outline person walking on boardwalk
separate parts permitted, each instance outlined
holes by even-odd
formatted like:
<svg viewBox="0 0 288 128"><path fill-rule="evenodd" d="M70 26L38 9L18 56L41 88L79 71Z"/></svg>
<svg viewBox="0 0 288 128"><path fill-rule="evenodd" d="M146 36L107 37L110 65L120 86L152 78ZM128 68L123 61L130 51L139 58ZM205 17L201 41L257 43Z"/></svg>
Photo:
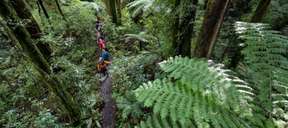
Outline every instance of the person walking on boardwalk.
<svg viewBox="0 0 288 128"><path fill-rule="evenodd" d="M97 66L97 70L100 74L101 78L100 77L100 81L104 81L107 77L108 75L108 71L107 67L111 64L110 58L110 54L108 48L103 48L99 59L98 62Z"/></svg>
<svg viewBox="0 0 288 128"><path fill-rule="evenodd" d="M106 43L104 39L105 38L101 36L98 40L97 43L100 50L104 49L105 47L106 49Z"/></svg>
<svg viewBox="0 0 288 128"><path fill-rule="evenodd" d="M99 17L97 17L96 26L96 30L99 32L101 32L102 28L102 24Z"/></svg>

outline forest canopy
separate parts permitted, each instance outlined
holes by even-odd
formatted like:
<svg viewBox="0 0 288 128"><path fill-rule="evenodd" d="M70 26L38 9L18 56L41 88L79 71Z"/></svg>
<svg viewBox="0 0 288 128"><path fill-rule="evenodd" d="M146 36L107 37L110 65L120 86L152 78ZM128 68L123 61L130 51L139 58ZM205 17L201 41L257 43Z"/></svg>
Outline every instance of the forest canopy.
<svg viewBox="0 0 288 128"><path fill-rule="evenodd" d="M0 128L6 128L288 128L288 4L288 0L0 0Z"/></svg>

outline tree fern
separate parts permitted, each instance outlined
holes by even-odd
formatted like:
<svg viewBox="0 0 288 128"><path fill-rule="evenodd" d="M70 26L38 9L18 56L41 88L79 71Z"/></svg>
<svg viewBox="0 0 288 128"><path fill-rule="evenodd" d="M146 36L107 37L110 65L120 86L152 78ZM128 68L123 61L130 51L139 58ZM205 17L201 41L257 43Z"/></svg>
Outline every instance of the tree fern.
<svg viewBox="0 0 288 128"><path fill-rule="evenodd" d="M157 40L157 38L153 36L148 34L145 32L141 32L137 34L125 34L124 36L129 39L130 37L130 39L134 39L144 42L148 42Z"/></svg>
<svg viewBox="0 0 288 128"><path fill-rule="evenodd" d="M168 74L167 78L146 83L135 91L137 99L143 102L146 107L153 107L153 111L154 115L150 117L147 121L141 123L140 127L157 127L160 123L163 128L165 127L165 122L169 122L169 127L193 127L193 126L202 128L209 127L223 128L249 127L249 124L242 120L245 118L238 118L251 115L247 102L247 98L245 98L250 92L247 85L239 79L236 79L227 74L225 70L221 70L220 68L215 66L209 68L207 62L200 60L176 57L160 63L161 69ZM168 119L172 121L167 121Z"/></svg>
<svg viewBox="0 0 288 128"><path fill-rule="evenodd" d="M154 4L155 0L136 0L132 2L127 5L127 6L131 11L132 9L132 17L135 17L143 12L147 11L151 6L152 8L153 2Z"/></svg>
<svg viewBox="0 0 288 128"><path fill-rule="evenodd" d="M288 104L288 70L287 66L288 62L287 54L288 46L288 37L281 35L276 31L269 30L269 26L264 24L255 24L249 23L240 22L236 23L236 31L241 35L241 38L245 40L245 48L242 52L245 57L244 64L247 68L246 76L250 76L247 78L250 82L251 87L255 89L256 96L255 101L256 106L261 107L256 111L265 115L265 117L269 118L273 118L280 119L288 121L288 119L283 117L283 115L277 115L273 113L274 110L281 109L287 112Z"/></svg>

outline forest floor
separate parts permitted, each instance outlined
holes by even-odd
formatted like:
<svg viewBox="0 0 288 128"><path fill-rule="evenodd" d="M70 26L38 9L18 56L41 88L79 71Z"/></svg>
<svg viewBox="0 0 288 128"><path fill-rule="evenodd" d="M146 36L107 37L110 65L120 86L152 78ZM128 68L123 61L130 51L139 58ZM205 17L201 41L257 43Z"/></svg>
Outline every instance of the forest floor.
<svg viewBox="0 0 288 128"><path fill-rule="evenodd" d="M113 98L112 97L112 79L109 75L107 78L107 79L102 82L101 83L101 96L104 103L104 108L102 110L102 127L105 128L114 128L115 126L115 120L116 104Z"/></svg>

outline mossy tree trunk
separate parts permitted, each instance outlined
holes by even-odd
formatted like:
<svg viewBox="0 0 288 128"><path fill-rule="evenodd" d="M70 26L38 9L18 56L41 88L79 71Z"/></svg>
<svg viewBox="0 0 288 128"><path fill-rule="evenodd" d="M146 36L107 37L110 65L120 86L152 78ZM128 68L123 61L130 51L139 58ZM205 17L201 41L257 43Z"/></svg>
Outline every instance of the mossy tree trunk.
<svg viewBox="0 0 288 128"><path fill-rule="evenodd" d="M33 39L41 37L42 32L41 31L39 26L32 14L31 12L31 8L29 6L26 2L26 0L10 0L10 2L13 6L17 14L17 16L21 18L21 20L28 20L28 24L25 25L27 26L25 26L27 30L28 30L31 35L31 36Z"/></svg>
<svg viewBox="0 0 288 128"><path fill-rule="evenodd" d="M256 22L261 22L265 15L271 2L271 0L261 0L258 5L255 12L254 13L251 19L251 22L258 23Z"/></svg>
<svg viewBox="0 0 288 128"><path fill-rule="evenodd" d="M194 24L195 19L196 15L196 8L198 1L199 0L179 0L175 1L175 9L174 11L176 12L175 17L174 23L172 29L173 27L173 37L172 41L173 43L174 55L188 56L189 58L191 55L191 42L193 34Z"/></svg>
<svg viewBox="0 0 288 128"><path fill-rule="evenodd" d="M230 1L231 0L209 0L209 1L205 14L204 20L199 34L197 39L195 51L194 49L194 56L202 58L210 58L216 39L221 27L222 23L223 23L224 15Z"/></svg>
<svg viewBox="0 0 288 128"><path fill-rule="evenodd" d="M31 12L31 8L29 6L26 2L25 0L12 0L10 1L14 8L19 18L20 16L21 20L26 20L30 21L25 26L28 31L33 39L39 39L41 37L42 33L40 27L37 22L33 16ZM49 45L49 44L41 42L36 44L38 45L37 46L42 54L43 54L46 59L49 59L51 55L52 51L52 50Z"/></svg>
<svg viewBox="0 0 288 128"><path fill-rule="evenodd" d="M11 38L15 38L11 40L17 40L24 52L30 59L36 69L39 73L41 79L44 83L49 89L52 92L60 99L62 105L66 108L74 122L79 120L81 116L80 109L76 103L73 98L63 87L57 79L57 78L50 77L51 73L50 67L47 61L33 42L31 36L25 27L21 25L17 25L18 21L20 20L17 16L16 12L13 8L11 4L8 1L10 0L2 0L2 2L0 2L0 14L4 21L10 21L3 25L6 25L8 29L9 28L11 32L12 33L9 33L15 35L10 37Z"/></svg>

